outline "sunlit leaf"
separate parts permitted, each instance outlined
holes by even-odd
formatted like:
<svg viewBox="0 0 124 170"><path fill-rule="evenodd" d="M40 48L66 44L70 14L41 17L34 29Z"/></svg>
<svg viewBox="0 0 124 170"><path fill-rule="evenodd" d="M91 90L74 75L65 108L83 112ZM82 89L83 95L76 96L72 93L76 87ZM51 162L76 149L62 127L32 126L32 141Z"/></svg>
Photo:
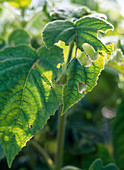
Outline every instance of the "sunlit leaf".
<svg viewBox="0 0 124 170"><path fill-rule="evenodd" d="M91 91L94 86L96 85L98 78L99 74L100 76L101 71L104 67L104 57L102 56L100 56L98 60L93 61L90 67L84 67L77 58L73 58L68 65L67 70L67 81L68 79L67 86L66 84L63 88L63 102L64 104L63 109L63 113L68 109L75 103L79 101L86 93Z"/></svg>
<svg viewBox="0 0 124 170"><path fill-rule="evenodd" d="M113 27L110 23L105 20L100 18L90 17L83 17L75 22L69 21L62 21L60 20L51 22L46 25L43 31L43 40L48 48L52 47L54 44L60 40L64 41L66 45L70 45L68 44L72 41L75 41L78 48L83 51L83 49L82 45L85 43L87 43L91 45L95 50L96 51L104 51L108 53L109 55L110 51L106 47L99 39L97 33L99 31L103 32L107 32L108 30L113 29Z"/></svg>
<svg viewBox="0 0 124 170"><path fill-rule="evenodd" d="M37 54L32 48L25 45L7 48L0 52L0 142L4 148L8 164L10 168L13 160L16 155L22 148L31 137L40 129L45 125L50 115L54 114L56 110L61 102L61 86L56 85L53 79L59 71L57 67L58 64L63 62L63 55L62 51L59 47L55 47L49 50L45 47L40 48Z"/></svg>

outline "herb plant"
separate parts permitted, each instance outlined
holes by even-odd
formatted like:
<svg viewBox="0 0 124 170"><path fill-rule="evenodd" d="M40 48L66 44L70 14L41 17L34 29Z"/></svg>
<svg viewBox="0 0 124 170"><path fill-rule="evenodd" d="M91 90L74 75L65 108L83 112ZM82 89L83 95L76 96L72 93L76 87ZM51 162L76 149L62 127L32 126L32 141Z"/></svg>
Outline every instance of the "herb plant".
<svg viewBox="0 0 124 170"><path fill-rule="evenodd" d="M22 28L16 30L9 36L8 41L9 47L3 48L3 45L0 54L0 142L3 146L9 167L11 167L13 160L18 153L26 144L47 122L51 115L54 115L56 110L59 109L58 131L57 144L57 151L54 165L52 161L43 151L43 156L50 168L57 170L61 169L62 165L64 134L66 118L68 110L71 107L81 99L84 95L92 90L96 85L102 70L103 71L106 60L108 60L113 50L113 44L105 45L98 37L99 32L105 33L109 30L113 30L113 26L111 24L101 17L97 17L86 10L84 10L85 12L82 16L75 17L71 13L71 15L56 13L56 20L55 17L55 13L51 15L48 14L51 21L42 29L42 37L44 44L36 50L30 45L30 37L26 31ZM12 5L21 9L23 17L24 15L25 8L29 5L31 1L7 1ZM93 50L97 57L94 61L83 45L88 44ZM90 62L90 65L84 65L82 61L84 60L78 56L83 53L87 57ZM68 48L68 55L65 57L65 48ZM34 145L38 148L38 144L34 142ZM69 169L74 169L74 166ZM23 20L23 26L25 24ZM65 44L62 47L61 44ZM69 167L63 168L68 169ZM100 160L98 160L101 164Z"/></svg>

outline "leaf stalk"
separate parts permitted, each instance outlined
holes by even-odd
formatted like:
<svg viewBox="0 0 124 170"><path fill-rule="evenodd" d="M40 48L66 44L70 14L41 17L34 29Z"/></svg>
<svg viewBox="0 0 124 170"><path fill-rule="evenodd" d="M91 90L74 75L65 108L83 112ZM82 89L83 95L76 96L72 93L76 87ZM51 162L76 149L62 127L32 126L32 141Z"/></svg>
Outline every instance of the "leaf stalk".
<svg viewBox="0 0 124 170"><path fill-rule="evenodd" d="M58 131L57 138L57 150L55 160L55 170L60 170L62 165L63 159L63 151L64 143L65 135L66 119L67 115L66 117L67 114L61 115L63 106L63 104L61 104L59 108L59 113L58 117L59 115L58 122L58 129L57 133ZM67 60L66 65L65 63L65 68L64 73L66 77L66 72L67 66L71 59L74 45L74 44L73 40L70 44L69 49Z"/></svg>

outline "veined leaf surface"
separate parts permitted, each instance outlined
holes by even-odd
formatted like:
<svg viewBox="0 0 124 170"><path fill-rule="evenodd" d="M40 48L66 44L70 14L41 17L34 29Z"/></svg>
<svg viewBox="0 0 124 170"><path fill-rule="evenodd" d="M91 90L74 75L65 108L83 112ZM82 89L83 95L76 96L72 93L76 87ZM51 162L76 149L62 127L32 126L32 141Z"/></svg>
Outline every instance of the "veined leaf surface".
<svg viewBox="0 0 124 170"><path fill-rule="evenodd" d="M49 50L45 47L40 48L37 54L32 48L25 45L21 46L7 48L0 52L0 142L4 148L8 163L10 167L13 160L16 155L26 143L39 129L43 127L49 118L49 116L53 114L56 110L61 102L61 87L54 83L53 78L59 71L57 67L58 64L63 62L63 55L62 51L59 47L55 47Z"/></svg>
<svg viewBox="0 0 124 170"><path fill-rule="evenodd" d="M76 42L77 48L79 48L82 52L83 50L83 46L82 48L83 43L87 43L91 45L95 50L96 51L104 51L108 53L109 54L110 52L102 42L98 39L97 32L99 31L103 32L107 32L108 30L113 29L113 27L110 23L103 19L94 17L83 17L75 22L69 21L64 21L58 20L60 21L55 21L48 23L45 27L43 31L43 40L48 48L52 47L54 44L60 40L64 41L66 45L70 45L68 44L72 41Z"/></svg>
<svg viewBox="0 0 124 170"><path fill-rule="evenodd" d="M91 63L93 64L89 67L84 67L77 58L74 57L70 62L68 65L67 70L67 80L68 78L67 86L66 84L63 88L63 113L67 111L70 107L81 99L86 93L91 91L92 89L96 84L99 76L101 72L104 67L104 57L102 56L100 56L99 59L96 60Z"/></svg>

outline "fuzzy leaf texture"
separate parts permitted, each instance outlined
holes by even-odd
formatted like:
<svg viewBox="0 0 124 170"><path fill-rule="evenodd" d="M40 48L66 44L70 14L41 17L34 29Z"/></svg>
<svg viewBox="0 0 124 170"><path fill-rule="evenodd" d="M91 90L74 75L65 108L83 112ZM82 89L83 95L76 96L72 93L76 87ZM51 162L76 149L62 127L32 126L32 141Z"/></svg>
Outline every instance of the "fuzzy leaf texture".
<svg viewBox="0 0 124 170"><path fill-rule="evenodd" d="M65 113L70 107L81 99L86 93L91 91L92 89L96 84L99 76L104 67L104 57L101 55L98 60L92 62L92 63L90 67L86 67L82 65L80 61L76 58L74 57L70 62L67 68L67 77L68 81L67 85L64 85L63 90L63 113Z"/></svg>
<svg viewBox="0 0 124 170"><path fill-rule="evenodd" d="M110 23L103 19L94 17L84 17L74 22L70 21L64 21L58 20L60 21L55 21L48 23L45 27L43 31L43 40L48 48L52 47L54 44L60 40L64 41L66 45L70 45L68 44L72 41L76 42L77 48L79 48L82 52L83 50L82 44L87 43L91 45L95 50L96 51L104 51L108 53L109 54L110 52L102 42L98 39L97 32L99 31L103 32L107 32L108 30L113 29L113 27Z"/></svg>
<svg viewBox="0 0 124 170"><path fill-rule="evenodd" d="M89 169L90 170L118 170L117 166L115 164L111 163L104 167L103 166L102 160L99 158L95 160L91 165Z"/></svg>
<svg viewBox="0 0 124 170"><path fill-rule="evenodd" d="M31 48L25 45L20 46L7 48L0 52L0 142L4 149L9 167L10 167L14 158L21 149L25 146L27 141L40 129L45 125L50 115L54 114L58 107L61 102L61 87L54 83L53 78L58 74L59 70L56 66L64 61L62 49L56 46L49 50L45 47L41 47L37 53Z"/></svg>

